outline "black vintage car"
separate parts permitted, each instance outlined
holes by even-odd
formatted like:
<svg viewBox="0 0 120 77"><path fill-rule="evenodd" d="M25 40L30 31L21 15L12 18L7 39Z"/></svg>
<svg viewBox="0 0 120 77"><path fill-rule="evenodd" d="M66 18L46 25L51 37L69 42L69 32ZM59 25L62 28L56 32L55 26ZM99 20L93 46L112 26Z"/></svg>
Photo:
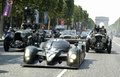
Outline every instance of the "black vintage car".
<svg viewBox="0 0 120 77"><path fill-rule="evenodd" d="M38 66L38 61L41 65L43 63L47 63L47 66L55 65L60 64L63 62L67 63L66 64L66 66L67 66L75 68L79 68L79 67L83 61L85 56L85 48L84 44L80 43L76 43L74 47L70 46L69 42L66 41L61 39L54 39L50 40L46 41L48 42L43 42L41 43L39 48L38 48L34 46L29 46L25 48L24 57L24 62L23 66L31 66L36 63L37 63ZM43 64L43 66L46 66L46 64ZM64 67L65 67L65 66L61 66ZM40 64L39 66L41 66Z"/></svg>
<svg viewBox="0 0 120 77"><path fill-rule="evenodd" d="M5 37L4 42L4 49L6 52L9 51L10 48L24 48L29 45L32 45L33 44L33 40L32 35L33 35L33 31L29 29L25 30L20 30L14 31L8 30L8 31Z"/></svg>
<svg viewBox="0 0 120 77"><path fill-rule="evenodd" d="M93 50L97 50L95 51L102 50L107 50L108 53L111 53L112 43L112 41L110 37L105 33L93 31L94 32L89 32L91 33L87 36L86 41L86 52L89 52L90 48Z"/></svg>
<svg viewBox="0 0 120 77"><path fill-rule="evenodd" d="M60 36L59 38L63 39L67 39L65 40L70 39L76 39L74 40L78 39L78 34L77 36L76 30L64 30ZM78 41L70 40L68 41L71 43L76 43Z"/></svg>

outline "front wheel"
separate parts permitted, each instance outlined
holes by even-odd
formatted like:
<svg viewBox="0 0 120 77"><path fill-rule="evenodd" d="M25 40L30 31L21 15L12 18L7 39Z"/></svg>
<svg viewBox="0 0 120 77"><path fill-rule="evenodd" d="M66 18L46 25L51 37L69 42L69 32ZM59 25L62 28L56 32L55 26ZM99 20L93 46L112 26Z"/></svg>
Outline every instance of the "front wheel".
<svg viewBox="0 0 120 77"><path fill-rule="evenodd" d="M108 54L112 53L111 52L111 42L107 47Z"/></svg>
<svg viewBox="0 0 120 77"><path fill-rule="evenodd" d="M90 43L86 42L86 52L89 52L89 44Z"/></svg>
<svg viewBox="0 0 120 77"><path fill-rule="evenodd" d="M4 43L4 49L7 53L9 50L9 39L7 38L5 38Z"/></svg>

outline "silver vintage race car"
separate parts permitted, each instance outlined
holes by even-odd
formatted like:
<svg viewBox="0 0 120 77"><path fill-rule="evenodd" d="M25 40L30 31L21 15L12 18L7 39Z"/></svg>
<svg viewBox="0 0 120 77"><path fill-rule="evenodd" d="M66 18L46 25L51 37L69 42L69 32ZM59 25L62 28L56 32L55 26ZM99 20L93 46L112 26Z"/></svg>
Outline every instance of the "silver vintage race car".
<svg viewBox="0 0 120 77"><path fill-rule="evenodd" d="M111 53L112 44L112 40L111 39L106 33L96 32L89 32L91 33L87 36L86 41L86 52L89 52L90 48L93 50L97 50L95 51L102 50L107 50L108 53Z"/></svg>
<svg viewBox="0 0 120 77"><path fill-rule="evenodd" d="M75 43L75 46L74 47L70 46L69 42L65 41L67 40L57 39L52 39L50 40L46 41L48 42L43 42L41 43L39 48L38 48L34 46L29 46L25 48L24 57L24 64L21 65L24 66L33 66L36 62L40 64L38 64L40 67L43 62L43 65L42 66L52 66L50 65L54 66L52 65L56 66L58 64L66 63L64 64L66 65L61 67L66 67L79 68L79 67L83 61L85 57L85 45L82 43Z"/></svg>
<svg viewBox="0 0 120 77"><path fill-rule="evenodd" d="M24 48L29 45L33 45L33 37L32 39L33 31L31 30L20 30L14 31L8 30L8 31L5 37L4 42L4 49L6 52L9 51L10 48Z"/></svg>

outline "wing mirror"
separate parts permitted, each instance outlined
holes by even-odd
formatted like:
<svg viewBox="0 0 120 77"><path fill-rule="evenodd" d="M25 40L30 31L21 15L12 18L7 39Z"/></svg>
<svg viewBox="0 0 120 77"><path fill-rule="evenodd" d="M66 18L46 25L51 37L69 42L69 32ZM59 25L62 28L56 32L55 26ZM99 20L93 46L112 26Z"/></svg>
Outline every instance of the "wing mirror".
<svg viewBox="0 0 120 77"><path fill-rule="evenodd" d="M78 45L78 43L73 44L77 47Z"/></svg>

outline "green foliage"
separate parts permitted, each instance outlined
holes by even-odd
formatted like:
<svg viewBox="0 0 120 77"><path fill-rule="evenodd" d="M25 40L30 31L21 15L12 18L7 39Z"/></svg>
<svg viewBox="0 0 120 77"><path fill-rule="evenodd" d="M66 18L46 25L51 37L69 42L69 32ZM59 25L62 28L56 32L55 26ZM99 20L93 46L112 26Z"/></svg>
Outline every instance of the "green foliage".
<svg viewBox="0 0 120 77"><path fill-rule="evenodd" d="M115 21L116 22L111 25L106 28L112 30L115 29L119 29L120 31L120 17L119 19Z"/></svg>
<svg viewBox="0 0 120 77"><path fill-rule="evenodd" d="M73 14L74 22L82 22L82 26L85 26L87 28L92 28L94 26L94 22L90 17L89 19L89 15L86 10L83 10L81 6L74 5L74 10Z"/></svg>
<svg viewBox="0 0 120 77"><path fill-rule="evenodd" d="M24 11L24 8L27 7L32 7L32 11L34 12L34 8L35 9L39 10L40 16L40 21L43 22L44 12L47 11L49 16L50 17L48 17L50 21L51 19L51 23L50 22L49 25L50 27L50 24L53 25L55 25L56 21L56 18L60 18L58 19L64 18L65 20L65 24L67 25L71 25L71 21L72 23L71 19L74 18L74 22L82 22L82 25L88 27L86 28L90 28L90 26L92 26L94 22L93 23L92 19L89 18L89 15L86 10L83 10L81 6L78 6L74 5L74 0L66 0L68 1L60 0L13 0L13 5L11 15L10 15L13 19L13 21L17 19L17 16L21 21L23 17L22 17L21 13L25 12ZM19 12L17 14L16 10L16 6L17 7L19 8ZM1 0L0 1L0 9L2 8L2 6L1 8L2 4ZM1 10L0 10L0 14L1 14ZM6 18L5 18L6 20L8 19Z"/></svg>

